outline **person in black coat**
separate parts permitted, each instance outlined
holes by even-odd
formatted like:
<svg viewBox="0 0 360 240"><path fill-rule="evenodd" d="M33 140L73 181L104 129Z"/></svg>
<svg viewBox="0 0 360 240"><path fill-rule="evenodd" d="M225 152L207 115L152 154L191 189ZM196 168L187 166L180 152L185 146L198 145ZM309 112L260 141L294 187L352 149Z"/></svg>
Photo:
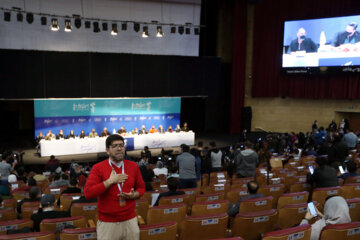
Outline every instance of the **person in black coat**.
<svg viewBox="0 0 360 240"><path fill-rule="evenodd" d="M360 42L360 33L357 31L356 31L358 24L354 22L352 22L348 24L345 31L343 32L338 33L333 44L336 48L337 47L344 44L354 44Z"/></svg>
<svg viewBox="0 0 360 240"><path fill-rule="evenodd" d="M313 52L317 52L318 47L317 46L313 41L311 38L307 38L306 36L306 32L304 28L300 28L297 33L297 38L291 41L290 46L288 51L289 53L299 51L306 51L306 53Z"/></svg>
<svg viewBox="0 0 360 240"><path fill-rule="evenodd" d="M310 184L315 184L315 188L334 187L339 186L337 171L332 167L328 165L327 156L321 156L317 157L316 162L319 166L319 167L315 169L313 174L309 173L307 175L307 182Z"/></svg>

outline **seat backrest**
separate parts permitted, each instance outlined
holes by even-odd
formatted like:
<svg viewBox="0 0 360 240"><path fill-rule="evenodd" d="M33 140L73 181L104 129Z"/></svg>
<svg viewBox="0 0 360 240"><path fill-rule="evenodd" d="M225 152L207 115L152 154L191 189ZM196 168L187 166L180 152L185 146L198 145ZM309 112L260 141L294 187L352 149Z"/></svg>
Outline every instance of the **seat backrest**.
<svg viewBox="0 0 360 240"><path fill-rule="evenodd" d="M15 198L11 198L9 199L4 199L3 202L3 207L6 208L16 208L17 206L17 200Z"/></svg>
<svg viewBox="0 0 360 240"><path fill-rule="evenodd" d="M341 239L352 240L356 240L360 239L360 222L351 222L353 223L339 224L332 224L328 225L322 229L320 236L320 240L337 240Z"/></svg>
<svg viewBox="0 0 360 240"><path fill-rule="evenodd" d="M211 172L209 178L210 176L210 180L212 178L225 179L229 179L227 171L221 171L219 172Z"/></svg>
<svg viewBox="0 0 360 240"><path fill-rule="evenodd" d="M355 198L353 199L346 199L347 203L349 207L349 211L352 222L359 221L360 221L360 198Z"/></svg>
<svg viewBox="0 0 360 240"><path fill-rule="evenodd" d="M13 220L17 218L16 212L15 209L11 208L8 208L4 209L0 209L0 221Z"/></svg>
<svg viewBox="0 0 360 240"><path fill-rule="evenodd" d="M247 188L238 188L236 189L232 189L226 193L226 199L230 202L234 204L236 204L241 196L242 197L249 195L248 190Z"/></svg>
<svg viewBox="0 0 360 240"><path fill-rule="evenodd" d="M145 199L137 199L136 202L136 207L135 209L136 215L140 215L144 220L146 223L148 208L149 210L149 205L147 200Z"/></svg>
<svg viewBox="0 0 360 240"><path fill-rule="evenodd" d="M29 219L16 219L18 220L5 221L1 221L0 224L0 235L2 235L6 234L7 230L16 229L20 229L24 227L34 228L33 227L33 221Z"/></svg>
<svg viewBox="0 0 360 240"><path fill-rule="evenodd" d="M32 207L36 207L39 208L40 206L40 201L36 201L32 202L23 202L23 204L21 206L21 210L22 212L24 208Z"/></svg>
<svg viewBox="0 0 360 240"><path fill-rule="evenodd" d="M274 156L270 158L270 164L273 170L274 169L279 169L283 168L283 165L282 158L277 156L275 158Z"/></svg>
<svg viewBox="0 0 360 240"><path fill-rule="evenodd" d="M271 185L261 186L258 191L259 193L263 193L265 197L270 196L272 196L273 197L272 208L276 208L279 196L284 193L285 189L285 185L283 184L277 184L275 185Z"/></svg>
<svg viewBox="0 0 360 240"><path fill-rule="evenodd" d="M82 216L86 218L87 220L91 219L93 220L95 219L95 215L97 212L97 202L92 202L94 203L76 203L72 204L70 212L72 217L78 216Z"/></svg>
<svg viewBox="0 0 360 240"><path fill-rule="evenodd" d="M46 232L33 232L16 234L4 235L0 235L0 240L31 240L55 240L56 238L54 233L48 231Z"/></svg>
<svg viewBox="0 0 360 240"><path fill-rule="evenodd" d="M240 213L235 216L232 227L232 232L234 236L240 236L247 240L255 240L260 239L261 235L268 232L273 230L276 223L277 210L273 209L257 212Z"/></svg>
<svg viewBox="0 0 360 240"><path fill-rule="evenodd" d="M308 199L309 195L309 192L305 191L302 192L292 193L281 194L278 200L277 209L279 209L283 206L290 204L302 203L306 203Z"/></svg>
<svg viewBox="0 0 360 240"><path fill-rule="evenodd" d="M215 238L223 238L226 236L226 232L228 220L228 215L225 213L221 214L212 214L201 216L189 216L185 218L181 225L180 239L185 240L191 240Z"/></svg>
<svg viewBox="0 0 360 240"><path fill-rule="evenodd" d="M182 195L171 196L165 197L161 197L159 201L159 206L166 206L171 205L184 204L188 206L189 202L190 196L186 194L184 194Z"/></svg>
<svg viewBox="0 0 360 240"><path fill-rule="evenodd" d="M313 201L317 201L320 205L320 209L318 210L322 211L323 207L324 207L325 201L328 196L337 195L342 195L341 187L339 186L335 187L323 188L315 188L313 191L312 195L312 199Z"/></svg>
<svg viewBox="0 0 360 240"><path fill-rule="evenodd" d="M142 225L138 228L140 228L140 239L143 240L174 240L178 239L176 237L178 225L177 222L172 221L174 222L169 222L160 224L146 225Z"/></svg>
<svg viewBox="0 0 360 240"><path fill-rule="evenodd" d="M58 200L62 191L63 191L68 187L66 186L62 186L58 187L47 187L44 192L46 194L50 194L54 195L56 200Z"/></svg>
<svg viewBox="0 0 360 240"><path fill-rule="evenodd" d="M196 196L195 202L202 202L211 201L224 200L225 198L225 194L224 192L220 192L220 193L202 194L197 197Z"/></svg>
<svg viewBox="0 0 360 240"><path fill-rule="evenodd" d="M18 201L19 200L23 200L24 198L28 198L29 196L29 192L27 191L14 191L12 192L13 198L14 198Z"/></svg>
<svg viewBox="0 0 360 240"><path fill-rule="evenodd" d="M37 206L33 206L29 207L22 207L22 211L21 214L22 218L31 218L32 215L38 212L39 207Z"/></svg>
<svg viewBox="0 0 360 240"><path fill-rule="evenodd" d="M146 191L142 197L140 198L142 199L146 199L148 202L150 206L152 203L152 198L153 194L160 194L161 192L165 192L163 191Z"/></svg>
<svg viewBox="0 0 360 240"><path fill-rule="evenodd" d="M249 212L262 211L272 209L272 204L273 200L272 196L268 196L268 197L259 198L247 199L243 200L240 205L239 212Z"/></svg>
<svg viewBox="0 0 360 240"><path fill-rule="evenodd" d="M290 228L289 228L282 230L275 231L267 233L263 236L262 240L288 240L293 239L310 240L311 234L311 225L307 224L299 226Z"/></svg>
<svg viewBox="0 0 360 240"><path fill-rule="evenodd" d="M342 191L342 196L346 199L348 199L360 197L360 183L348 183L346 184L345 184L341 187Z"/></svg>
<svg viewBox="0 0 360 240"><path fill-rule="evenodd" d="M290 187L290 193L302 192L305 191L310 192L311 190L311 185L307 183L301 182L297 182L293 183Z"/></svg>
<svg viewBox="0 0 360 240"><path fill-rule="evenodd" d="M85 228L87 224L87 221L85 217L81 216L76 216L78 217L57 218L51 219L45 219L41 221L40 226L40 231L54 231L59 228L60 228L61 225L72 225L76 227L77 228Z"/></svg>
<svg viewBox="0 0 360 240"><path fill-rule="evenodd" d="M200 202L194 203L193 207L192 205L191 215L194 216L199 216L208 214L212 214L227 213L229 205L229 201L227 200L221 200L219 201L204 202Z"/></svg>
<svg viewBox="0 0 360 240"><path fill-rule="evenodd" d="M189 188L185 189L178 189L185 192L185 194L189 195L189 206L192 206L195 201L196 197L200 194L200 189L198 188Z"/></svg>
<svg viewBox="0 0 360 240"><path fill-rule="evenodd" d="M356 176L354 177L350 177L345 179L344 184L351 183L360 183L360 176Z"/></svg>
<svg viewBox="0 0 360 240"><path fill-rule="evenodd" d="M226 194L230 189L230 184L226 184L220 183L221 184L216 184L210 185L206 187L203 188L203 190L204 194L213 193L224 192Z"/></svg>
<svg viewBox="0 0 360 240"><path fill-rule="evenodd" d="M295 226L295 225L299 224L304 217L307 211L307 203L305 202L306 203L301 203L291 204L285 205L278 209L278 216L277 225L282 229L283 229Z"/></svg>
<svg viewBox="0 0 360 240"><path fill-rule="evenodd" d="M149 208L147 216L147 224L157 224L161 223L174 221L180 224L181 222L184 218L186 214L187 208L185 204L177 204L179 205L158 206Z"/></svg>
<svg viewBox="0 0 360 240"><path fill-rule="evenodd" d="M68 211L70 206L72 202L73 201L78 199L83 195L80 193L64 193L66 194L61 194L59 198L60 200L61 205L61 209L64 211Z"/></svg>
<svg viewBox="0 0 360 240"><path fill-rule="evenodd" d="M92 239L96 240L97 239L96 228L85 228L73 229L67 228L69 229L63 229L61 233L60 234L60 240L72 240L87 239L91 240Z"/></svg>

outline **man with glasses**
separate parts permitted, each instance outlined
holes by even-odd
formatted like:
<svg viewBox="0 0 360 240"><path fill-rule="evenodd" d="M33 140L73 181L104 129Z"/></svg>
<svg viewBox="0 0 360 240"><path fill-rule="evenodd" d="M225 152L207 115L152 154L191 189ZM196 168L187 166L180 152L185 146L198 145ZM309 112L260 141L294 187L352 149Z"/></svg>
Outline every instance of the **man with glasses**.
<svg viewBox="0 0 360 240"><path fill-rule="evenodd" d="M106 151L109 156L109 158L93 166L84 189L84 194L87 199L98 197L98 213L97 234L97 239L139 239L139 230L135 210L136 205L135 200L141 197L145 191L145 185L138 166L135 162L129 161L124 159L125 153L125 146L123 137L117 134L112 134L106 140Z"/></svg>

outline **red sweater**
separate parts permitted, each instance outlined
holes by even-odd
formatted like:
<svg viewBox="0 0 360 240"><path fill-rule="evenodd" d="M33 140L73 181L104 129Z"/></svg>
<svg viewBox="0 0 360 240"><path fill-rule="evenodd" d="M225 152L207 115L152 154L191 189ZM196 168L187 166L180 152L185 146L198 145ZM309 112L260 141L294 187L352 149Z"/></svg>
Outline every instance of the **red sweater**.
<svg viewBox="0 0 360 240"><path fill-rule="evenodd" d="M107 190L105 187L103 182L108 179L111 173L112 169L109 164L109 160L107 159L95 165L94 165L87 180L84 190L84 194L87 199L98 198L98 219L105 222L116 222L125 221L136 217L135 210L136 205L135 200L126 200L126 204L124 207L120 207L119 196L118 198L119 190L117 184L113 184ZM123 185L122 190L127 193L131 191L132 187L136 191L140 193L140 197L145 193L145 185L138 166L135 162L124 160L125 172L128 176L128 178ZM112 165L117 173L118 174L122 174L122 169Z"/></svg>

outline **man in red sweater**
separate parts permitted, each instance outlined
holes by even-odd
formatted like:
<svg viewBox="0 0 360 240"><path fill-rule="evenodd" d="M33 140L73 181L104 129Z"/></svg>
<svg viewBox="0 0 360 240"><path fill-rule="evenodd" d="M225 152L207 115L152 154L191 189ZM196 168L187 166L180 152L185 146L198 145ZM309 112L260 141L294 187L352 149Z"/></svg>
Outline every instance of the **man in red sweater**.
<svg viewBox="0 0 360 240"><path fill-rule="evenodd" d="M84 194L87 199L98 198L98 205L97 239L101 240L110 239L126 240L139 239L139 230L135 210L136 205L135 200L143 195L145 191L145 185L138 166L135 162L129 161L124 159L125 153L125 146L123 137L117 134L109 136L106 140L106 150L109 158L93 166L84 189Z"/></svg>

